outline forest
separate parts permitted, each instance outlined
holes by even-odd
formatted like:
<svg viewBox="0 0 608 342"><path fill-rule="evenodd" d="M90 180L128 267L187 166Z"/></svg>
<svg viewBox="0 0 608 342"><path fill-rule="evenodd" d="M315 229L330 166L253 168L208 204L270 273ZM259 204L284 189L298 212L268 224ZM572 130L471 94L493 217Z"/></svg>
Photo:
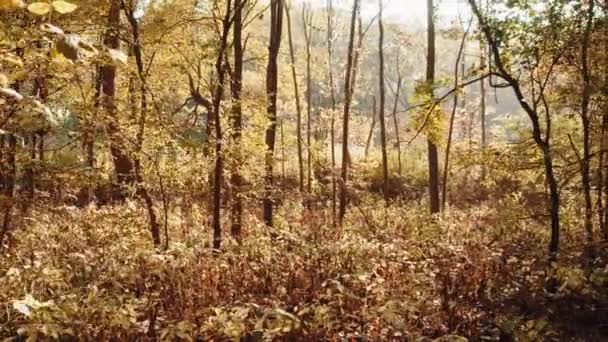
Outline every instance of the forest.
<svg viewBox="0 0 608 342"><path fill-rule="evenodd" d="M0 0L0 341L454 341L608 341L608 0Z"/></svg>

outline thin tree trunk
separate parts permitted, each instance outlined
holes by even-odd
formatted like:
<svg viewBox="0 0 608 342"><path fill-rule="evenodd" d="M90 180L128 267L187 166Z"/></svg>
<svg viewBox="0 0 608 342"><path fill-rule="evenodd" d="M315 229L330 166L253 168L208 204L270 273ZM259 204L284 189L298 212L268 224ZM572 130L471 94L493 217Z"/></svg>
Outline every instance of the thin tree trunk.
<svg viewBox="0 0 608 342"><path fill-rule="evenodd" d="M393 106L392 117L393 117L393 121L395 132L396 145L398 164L398 175L401 176L402 174L401 145L400 143L399 124L397 114L397 110L399 95L401 88L402 82L402 78L398 70L397 85ZM396 65L399 71L399 64Z"/></svg>
<svg viewBox="0 0 608 342"><path fill-rule="evenodd" d="M147 117L146 77L145 73L140 39L139 24L133 13L133 8L127 9L123 1L123 6L129 22L131 26L133 42L132 43L133 52L135 57L140 86L140 111L134 158L133 163L138 196L143 200L148 215L149 223L149 227L155 247L159 247L161 243L160 230L152 198L147 189L144 181L140 155L142 151L145 137L145 129Z"/></svg>
<svg viewBox="0 0 608 342"><path fill-rule="evenodd" d="M348 160L348 146L349 124L349 116L352 97L352 88L351 77L353 65L353 57L355 26L357 14L359 7L359 0L354 0L351 19L347 61L344 87L345 97L344 104L343 127L342 152L342 161L339 204L339 210L338 221L341 226L346 212L347 192Z"/></svg>
<svg viewBox="0 0 608 342"><path fill-rule="evenodd" d="M265 157L265 191L263 201L263 218L266 225L272 227L273 225L273 200L272 200L274 152L276 132L277 104L278 78L278 68L277 63L281 40L283 8L283 0L271 0L270 10L271 12L271 27L269 49L269 54L266 77L267 111L267 117L269 122L265 134L265 142L266 146Z"/></svg>
<svg viewBox="0 0 608 342"><path fill-rule="evenodd" d="M448 136L446 145L443 174L442 185L443 183L442 192L442 212L445 212L445 208L447 200L448 177L449 169L449 161L452 139L454 122L458 105L458 91L455 91L453 99L453 104L449 123ZM454 88L457 88L459 83L459 65L464 54L466 39L472 23L472 19L463 35L457 55L454 70ZM463 78L464 74L462 74Z"/></svg>
<svg viewBox="0 0 608 342"><path fill-rule="evenodd" d="M364 154L366 158L367 158L373 135L373 133L376 123L376 119L378 115L377 105L376 101L376 97L374 96L372 100L373 102L373 106L372 121L367 139L366 140L365 150Z"/></svg>
<svg viewBox="0 0 608 342"><path fill-rule="evenodd" d="M304 192L304 174L302 145L301 124L301 119L302 113L296 74L295 64L296 64L293 44L292 31L292 27L290 15L290 10L289 6L285 6L285 11L287 22L288 39L291 62L291 70L294 87L294 93L296 104L296 128L297 150L299 178L299 191Z"/></svg>
<svg viewBox="0 0 608 342"><path fill-rule="evenodd" d="M603 35L604 58L603 65L603 85L602 94L604 98L602 110L602 118L600 142L600 148L598 168L598 192L597 197L599 222L604 240L608 240L608 172L606 172L606 151L608 148L608 29L605 24ZM608 11L608 2L604 2L603 11L605 15ZM604 197L604 204L602 201L602 197Z"/></svg>
<svg viewBox="0 0 608 342"><path fill-rule="evenodd" d="M231 235L235 238L240 241L242 226L242 219L243 201L241 192L242 182L240 172L240 166L242 162L242 156L240 150L242 132L242 114L241 99L243 68L243 61L244 55L242 37L242 7L248 0L234 0L235 13L234 14L233 40L234 60L234 69L231 76L232 116L232 130L231 135L234 154L232 164L231 176L232 194L231 219L232 223L231 228Z"/></svg>
<svg viewBox="0 0 608 342"><path fill-rule="evenodd" d="M379 30L378 48L379 64L379 109L378 114L380 126L381 147L383 179L383 195L386 205L388 206L389 197L388 196L388 162L386 144L385 108L385 91L384 68L384 30L382 16L383 7L382 0L378 0L379 8L378 26Z"/></svg>
<svg viewBox="0 0 608 342"><path fill-rule="evenodd" d="M354 51L353 63L352 67L353 69L352 73L351 90L351 98L355 91L359 65L359 61L361 53L363 49L363 45L364 41L365 33L363 30L362 19L362 15L360 9L357 16L357 26L358 36L357 45Z"/></svg>
<svg viewBox="0 0 608 342"><path fill-rule="evenodd" d="M481 146L482 156L485 152L487 142L486 135L486 91L485 86L486 80L482 79L480 82L480 116L481 124L480 122L481 130ZM481 70L484 70L486 65L485 56L485 48L483 42L483 38L480 38L480 66ZM482 184L485 180L486 176L486 171L485 158L482 158L481 177Z"/></svg>
<svg viewBox="0 0 608 342"><path fill-rule="evenodd" d="M3 240L10 230L12 211L14 204L14 194L16 178L16 149L17 141L15 135L8 133L10 134L0 134L0 190L1 197L0 202L1 213L3 217L1 230L0 231L0 247L2 247Z"/></svg>
<svg viewBox="0 0 608 342"><path fill-rule="evenodd" d="M306 91L307 113L307 129L306 133L307 147L307 192L310 194L312 190L312 167L311 124L312 96L311 73L311 51L310 51L312 28L312 12L303 5L302 8L302 17L306 49L306 77L307 87Z"/></svg>
<svg viewBox="0 0 608 342"><path fill-rule="evenodd" d="M587 234L587 239L588 247L591 248L593 243L593 232L592 215L593 217L591 194L590 167L590 127L589 106L591 94L591 72L589 64L588 55L591 37L591 32L593 24L594 8L595 0L590 0L588 5L587 20L581 47L583 90L581 100L581 118L583 129L583 156L581 166L581 174L585 203L584 227Z"/></svg>
<svg viewBox="0 0 608 342"><path fill-rule="evenodd" d="M430 208L431 214L437 213L440 209L439 186L439 175L438 154L436 144L430 138L427 139L428 151L429 179ZM431 97L433 97L433 88L435 72L435 39L434 16L434 7L433 0L427 0L427 49L427 61L426 80L431 92Z"/></svg>
<svg viewBox="0 0 608 342"><path fill-rule="evenodd" d="M328 63L329 75L329 83L331 103L330 134L331 142L330 146L331 152L332 180L332 224L336 226L336 195L337 191L336 180L335 142L335 123L336 101L334 88L333 69L333 46L332 48L333 40L333 27L332 23L333 7L332 0L328 0L327 29Z"/></svg>

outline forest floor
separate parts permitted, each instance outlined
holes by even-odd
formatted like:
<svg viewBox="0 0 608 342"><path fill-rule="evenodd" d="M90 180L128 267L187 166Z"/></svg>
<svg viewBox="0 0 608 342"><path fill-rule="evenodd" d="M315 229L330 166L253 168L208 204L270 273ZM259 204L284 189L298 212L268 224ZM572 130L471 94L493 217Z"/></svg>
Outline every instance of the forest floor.
<svg viewBox="0 0 608 342"><path fill-rule="evenodd" d="M576 222L565 222L559 263L548 268L546 250L548 230L541 222L521 217L525 209L508 197L490 207L454 208L442 217L427 216L424 204L396 203L385 209L380 198L369 196L352 205L343 227L333 227L328 209L304 209L300 200L285 200L276 213L275 228L268 228L258 220L256 206L246 212L242 245L226 237L220 253L210 251L211 231L204 227L205 212L194 209L193 226L185 227L177 210L168 216L169 249L154 251L140 206L129 201L126 205L79 209L71 207L35 210L12 235L0 258L0 331L1 337L34 336L44 340L179 340L254 341L271 340L294 341L422 341L438 339L442 341L480 340L511 341L608 341L608 257L599 255L592 266L585 262L580 248L583 235ZM548 277L557 279L557 293L545 291Z"/></svg>

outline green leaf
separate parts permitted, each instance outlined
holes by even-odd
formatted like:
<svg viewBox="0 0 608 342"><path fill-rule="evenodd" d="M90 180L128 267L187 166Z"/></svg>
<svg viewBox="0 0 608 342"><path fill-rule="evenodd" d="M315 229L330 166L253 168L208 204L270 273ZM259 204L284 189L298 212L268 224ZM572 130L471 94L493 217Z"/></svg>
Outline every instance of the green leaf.
<svg viewBox="0 0 608 342"><path fill-rule="evenodd" d="M48 3L40 2L35 2L29 5L28 4L27 10L32 13L38 15L45 15L50 12L52 6Z"/></svg>
<svg viewBox="0 0 608 342"><path fill-rule="evenodd" d="M59 0L52 2L52 6L55 11L61 14L65 14L73 12L78 6L69 2Z"/></svg>

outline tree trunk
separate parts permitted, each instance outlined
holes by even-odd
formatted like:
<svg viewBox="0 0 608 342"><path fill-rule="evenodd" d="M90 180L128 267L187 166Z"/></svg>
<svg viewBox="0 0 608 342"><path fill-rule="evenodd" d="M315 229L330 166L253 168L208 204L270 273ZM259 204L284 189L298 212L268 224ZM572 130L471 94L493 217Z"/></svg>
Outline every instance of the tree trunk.
<svg viewBox="0 0 608 342"><path fill-rule="evenodd" d="M336 192L337 194L336 178L335 143L335 123L336 101L334 88L333 69L333 27L332 23L333 7L332 0L328 0L327 29L328 63L329 75L329 83L331 102L331 107L332 111L330 121L330 134L331 142L330 146L331 152L332 180L332 224L336 226Z"/></svg>
<svg viewBox="0 0 608 342"><path fill-rule="evenodd" d="M481 146L482 156L484 155L486 147L487 142L486 137L486 92L485 85L486 81L485 78L480 80L480 100L481 140ZM486 66L485 55L485 50L482 37L480 39L480 66L481 70L484 70ZM486 174L485 156L482 160L481 174L481 178L482 184L485 180Z"/></svg>
<svg viewBox="0 0 608 342"><path fill-rule="evenodd" d="M11 226L11 219L14 202L14 193L16 177L16 154L17 138L12 134L8 133L0 134L0 207L2 210L0 213L3 217L2 222L2 226L0 232L0 247L1 249L4 238L9 231Z"/></svg>
<svg viewBox="0 0 608 342"><path fill-rule="evenodd" d="M312 24L312 11L303 5L302 9L303 33L304 31L306 50L306 79L307 85L306 92L307 114L307 129L306 133L307 147L307 191L310 196L312 189L312 164L311 127L312 123L311 119L312 101L311 68L311 52L310 50L311 46Z"/></svg>
<svg viewBox="0 0 608 342"><path fill-rule="evenodd" d="M397 151L398 167L398 175L401 177L402 173L401 146L400 141L399 127L399 123L397 117L397 108L399 96L399 93L401 89L402 82L402 78L398 70L397 85L393 106L392 116L393 118L393 123L395 131L395 146ZM399 69L399 64L397 64L397 68Z"/></svg>
<svg viewBox="0 0 608 342"><path fill-rule="evenodd" d="M545 170L546 182L549 186L550 200L551 236L549 247L549 262L556 261L559 248L560 222L559 217L560 197L556 178L554 174L552 153L550 142L551 135L550 130L551 123L550 118L550 113L546 113L547 121L547 129L545 133L545 138L543 140L538 112L531 107L529 103L533 103L536 99L528 102L524 96L519 81L508 72L502 60L498 43L492 33L492 30L483 16L474 0L468 0L470 6L479 23L479 25L492 52L492 58L496 67L496 71L509 85L513 90L518 101L528 116L531 122L533 130L533 139L543 155L543 162Z"/></svg>
<svg viewBox="0 0 608 342"><path fill-rule="evenodd" d="M241 98L243 71L243 61L244 55L242 39L242 8L248 0L234 0L234 8L235 6L233 34L234 66L231 77L232 115L232 137L234 156L233 156L231 177L232 193L231 218L232 223L231 228L231 235L235 238L240 241L242 226L242 213L243 207L242 200L242 181L240 171L240 166L242 162L242 155L240 151L241 138L242 134L242 115Z"/></svg>
<svg viewBox="0 0 608 342"><path fill-rule="evenodd" d="M154 245L156 247L160 246L161 242L160 235L160 230L152 198L147 189L144 181L140 155L142 151L145 137L145 129L147 118L147 111L146 80L140 39L139 24L133 13L134 8L124 9L131 27L133 40L132 45L133 52L135 57L140 86L140 114L138 120L138 129L136 139L135 153L133 159L133 163L137 192L138 197L142 199L148 215L149 227ZM133 104L133 110L137 107ZM168 240L164 245L168 246Z"/></svg>
<svg viewBox="0 0 608 342"><path fill-rule="evenodd" d="M603 239L608 241L608 172L606 172L606 157L608 146L608 29L605 24L603 35L604 58L603 63L603 88L601 92L603 96L602 119L600 141L600 148L598 168L598 180L597 201L600 230L602 231ZM604 16L608 11L608 3L605 2L603 8ZM605 199L602 201L602 196Z"/></svg>
<svg viewBox="0 0 608 342"><path fill-rule="evenodd" d="M304 174L302 146L301 123L301 117L302 115L296 71L295 66L296 62L293 44L292 29L289 6L285 6L285 11L287 22L288 39L291 62L291 70L294 87L294 93L296 104L296 130L297 148L299 184L299 191L304 192Z"/></svg>
<svg viewBox="0 0 608 342"><path fill-rule="evenodd" d="M376 119L378 115L378 113L376 101L376 97L374 96L372 100L373 102L373 106L372 121L367 139L366 140L365 150L364 154L366 158L367 158L373 135L373 133L376 123Z"/></svg>
<svg viewBox="0 0 608 342"><path fill-rule="evenodd" d="M126 197L126 187L135 184L134 163L125 151L124 141L119 131L118 121L114 99L116 94L116 67L113 65L101 65L99 71L101 80L100 84L102 96L102 104L108 116L107 129L110 142L110 148L116 179L116 187L112 197L115 200L123 201ZM119 49L120 45L119 35L120 21L120 9L121 5L120 0L111 0L108 15L108 22L104 40L104 45L112 49Z"/></svg>
<svg viewBox="0 0 608 342"><path fill-rule="evenodd" d="M389 197L388 196L388 164L386 144L385 110L385 91L384 68L384 52L383 48L384 38L384 30L382 16L383 5L382 4L382 0L379 0L379 11L378 24L379 32L378 45L379 67L379 109L378 114L380 126L381 147L383 179L383 194L386 206L388 206Z"/></svg>
<svg viewBox="0 0 608 342"><path fill-rule="evenodd" d="M344 104L343 127L342 152L342 161L339 204L339 210L338 221L341 226L346 212L347 192L348 160L348 146L349 124L349 116L352 97L352 90L351 75L353 71L353 57L355 26L357 14L359 7L359 0L354 0L350 26L350 32L348 50L348 54L345 77L344 89L345 97Z"/></svg>
<svg viewBox="0 0 608 342"><path fill-rule="evenodd" d="M427 140L428 150L429 180L430 210L432 214L439 212L440 207L439 190L439 174L438 155L437 148L434 142L430 138ZM433 89L435 70L435 39L434 16L434 9L433 0L427 0L427 49L427 59L426 80L431 92L431 98L433 98Z"/></svg>
<svg viewBox="0 0 608 342"><path fill-rule="evenodd" d="M214 91L212 104L215 133L215 161L213 177L213 212L212 216L213 238L213 249L217 251L221 246L221 192L223 172L222 137L222 132L220 115L221 103L223 95L226 67L227 60L225 61L229 33L232 21L232 2L229 0L226 3L226 12L222 22L222 30L220 40L220 45L215 65L217 79Z"/></svg>
<svg viewBox="0 0 608 342"><path fill-rule="evenodd" d="M581 118L583 129L583 156L581 166L581 171L582 185L584 194L585 204L584 227L587 234L587 240L588 248L592 248L594 238L593 233L592 215L593 217L591 194L590 167L590 160L591 156L590 145L590 128L589 106L591 94L591 72L588 58L594 12L594 0L590 0L588 6L587 22L582 40L581 52L582 64L582 69L581 71L583 83L583 89L581 99Z"/></svg>
<svg viewBox="0 0 608 342"><path fill-rule="evenodd" d="M283 0L271 0L270 8L271 12L271 27L269 49L269 55L266 76L267 112L267 117L269 122L265 134L265 142L266 146L265 157L265 188L263 202L263 218L266 225L272 227L273 225L273 198L272 200L274 152L276 132L277 104L278 78L278 68L277 63L281 40L283 8Z"/></svg>

